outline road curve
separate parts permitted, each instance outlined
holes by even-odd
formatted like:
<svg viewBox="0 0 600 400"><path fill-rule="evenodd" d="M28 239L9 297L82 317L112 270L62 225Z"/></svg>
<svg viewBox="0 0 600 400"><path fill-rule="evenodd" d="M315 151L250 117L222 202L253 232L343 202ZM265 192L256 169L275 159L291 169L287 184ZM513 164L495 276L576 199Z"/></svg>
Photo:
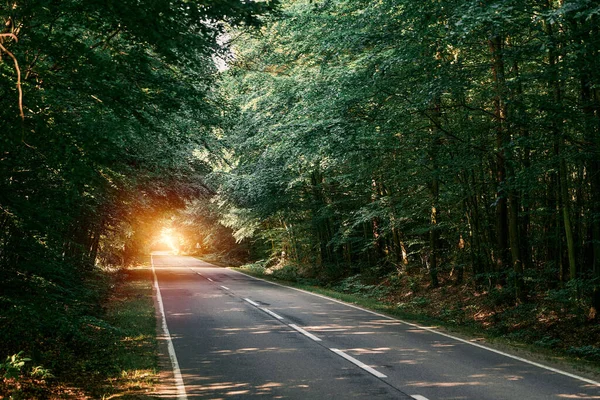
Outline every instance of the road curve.
<svg viewBox="0 0 600 400"><path fill-rule="evenodd" d="M499 399L600 399L600 388L596 382L583 380L496 353L447 336L329 299L260 280L189 257L166 255L153 255L153 262L173 351L181 377L180 399L229 399L262 398L297 399L472 399L476 400Z"/></svg>

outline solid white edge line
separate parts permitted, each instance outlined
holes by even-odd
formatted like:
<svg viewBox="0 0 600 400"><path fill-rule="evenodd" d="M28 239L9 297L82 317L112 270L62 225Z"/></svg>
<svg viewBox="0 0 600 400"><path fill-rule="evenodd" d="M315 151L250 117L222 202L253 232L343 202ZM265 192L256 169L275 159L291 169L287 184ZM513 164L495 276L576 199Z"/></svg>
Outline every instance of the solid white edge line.
<svg viewBox="0 0 600 400"><path fill-rule="evenodd" d="M272 311L266 308L260 308L260 309L277 319L281 320L285 319Z"/></svg>
<svg viewBox="0 0 600 400"><path fill-rule="evenodd" d="M338 349L332 348L330 348L331 351L346 359L347 360L363 369L375 376L379 378L387 378L387 376L381 373L349 355Z"/></svg>
<svg viewBox="0 0 600 400"><path fill-rule="evenodd" d="M322 295L314 293L301 289L287 286L255 277L242 272L230 269L231 271L239 273L256 280L262 281L271 284L294 290L318 297L344 305L353 308L390 320L397 321L413 327L424 330L473 346L516 360L565 376L600 387L600 382L596 381L577 375L548 366L497 350L486 346L463 339L447 334L441 332L431 328L425 327L379 313L348 303Z"/></svg>
<svg viewBox="0 0 600 400"><path fill-rule="evenodd" d="M314 335L308 332L302 328L294 324L289 324L288 326L308 337L314 341L320 342L322 340L321 339Z"/></svg>
<svg viewBox="0 0 600 400"><path fill-rule="evenodd" d="M225 286L219 286L222 288L226 290L229 290L229 288Z"/></svg>
<svg viewBox="0 0 600 400"><path fill-rule="evenodd" d="M413 395L409 396L416 400L430 400L425 397L421 395Z"/></svg>
<svg viewBox="0 0 600 400"><path fill-rule="evenodd" d="M247 298L244 298L245 301L256 307L260 307L258 306L260 305L255 302Z"/></svg>
<svg viewBox="0 0 600 400"><path fill-rule="evenodd" d="M154 265L152 254L151 256L151 264L154 281L154 285L156 292L156 296L160 314L161 314L161 323L163 332L167 339L167 344L169 356L172 366L177 392L177 400L187 400L187 395L181 372L170 333L167 324L162 298Z"/></svg>

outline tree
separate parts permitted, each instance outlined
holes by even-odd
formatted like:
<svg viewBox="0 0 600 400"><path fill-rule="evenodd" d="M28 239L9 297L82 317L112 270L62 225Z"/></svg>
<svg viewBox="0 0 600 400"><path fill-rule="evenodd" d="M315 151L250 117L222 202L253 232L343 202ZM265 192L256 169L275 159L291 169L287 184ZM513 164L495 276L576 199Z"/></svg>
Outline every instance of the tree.
<svg viewBox="0 0 600 400"><path fill-rule="evenodd" d="M597 111L594 88L596 80L593 33L597 28L596 7L589 2L502 1L408 2L387 1L373 2L335 0L318 2L284 1L282 17L269 18L259 37L236 32L235 55L221 82L234 109L231 128L224 130L224 142L231 148L235 161L221 180L223 202L234 210L242 207L264 230L281 233L271 252L272 258L282 254L319 254L315 257L297 256L295 262L313 263L318 274L337 264L340 275L364 265L428 270L433 287L438 284L438 272L450 271L469 253L471 276L476 284L501 285L512 291L516 302L527 301L529 284L553 287L564 279L591 279L596 252L594 164L597 159ZM538 282L534 276L547 268L554 269L554 279ZM285 251L293 241L294 252ZM562 265L568 265L568 274L563 273ZM240 231L246 222L238 219Z"/></svg>
<svg viewBox="0 0 600 400"><path fill-rule="evenodd" d="M276 1L256 2L225 0L212 2L164 1L89 2L44 0L20 0L4 4L0 11L0 131L0 305L0 320L7 334L0 348L2 354L24 350L47 356L43 361L57 364L57 370L69 367L69 355L54 360L45 337L72 336L89 315L101 318L99 279L96 261L119 265L136 255L131 245L136 243L145 224L137 219L156 216L170 207L182 207L185 199L209 194L204 178L211 166L194 156L194 151L209 150L222 108L212 85L217 69L211 56L222 50L218 40L225 26L258 25L260 17L276 7Z"/></svg>

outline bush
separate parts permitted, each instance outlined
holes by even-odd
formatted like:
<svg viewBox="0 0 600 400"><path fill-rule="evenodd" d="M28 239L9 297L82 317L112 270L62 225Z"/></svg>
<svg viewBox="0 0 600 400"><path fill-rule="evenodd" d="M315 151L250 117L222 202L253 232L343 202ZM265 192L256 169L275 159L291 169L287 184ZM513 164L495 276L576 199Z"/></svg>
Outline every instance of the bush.
<svg viewBox="0 0 600 400"><path fill-rule="evenodd" d="M246 269L251 272L259 274L264 274L266 269L267 261L263 260L258 261L254 263L248 264L243 265L241 268Z"/></svg>
<svg viewBox="0 0 600 400"><path fill-rule="evenodd" d="M590 345L579 347L570 347L567 351L569 354L592 361L600 361L600 348Z"/></svg>
<svg viewBox="0 0 600 400"><path fill-rule="evenodd" d="M273 268L269 269L271 276L277 279L294 282L298 282L302 277L300 272L298 266L291 264L287 264L281 267Z"/></svg>
<svg viewBox="0 0 600 400"><path fill-rule="evenodd" d="M0 375L4 379L17 379L21 374L23 368L26 362L31 361L31 359L23 356L23 351L20 352L7 357L4 363L0 363Z"/></svg>
<svg viewBox="0 0 600 400"><path fill-rule="evenodd" d="M378 299L389 295L392 289L391 287L380 285L375 285L365 284L363 281L363 275L359 274L344 279L332 287L333 290L345 293L366 297Z"/></svg>
<svg viewBox="0 0 600 400"><path fill-rule="evenodd" d="M534 344L541 347L549 348L553 348L560 344L561 340L555 337L547 336L545 336L539 340L535 341Z"/></svg>

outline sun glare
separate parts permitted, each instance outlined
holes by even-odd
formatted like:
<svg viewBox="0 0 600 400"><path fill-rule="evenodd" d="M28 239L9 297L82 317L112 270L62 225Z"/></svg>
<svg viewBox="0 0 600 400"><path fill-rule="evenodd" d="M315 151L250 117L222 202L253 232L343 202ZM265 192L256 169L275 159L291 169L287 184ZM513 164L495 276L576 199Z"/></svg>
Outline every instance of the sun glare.
<svg viewBox="0 0 600 400"><path fill-rule="evenodd" d="M164 228L161 232L161 241L165 244L175 253L177 253L179 249L179 245L178 247L179 241L177 236L173 231L173 229L169 228Z"/></svg>

